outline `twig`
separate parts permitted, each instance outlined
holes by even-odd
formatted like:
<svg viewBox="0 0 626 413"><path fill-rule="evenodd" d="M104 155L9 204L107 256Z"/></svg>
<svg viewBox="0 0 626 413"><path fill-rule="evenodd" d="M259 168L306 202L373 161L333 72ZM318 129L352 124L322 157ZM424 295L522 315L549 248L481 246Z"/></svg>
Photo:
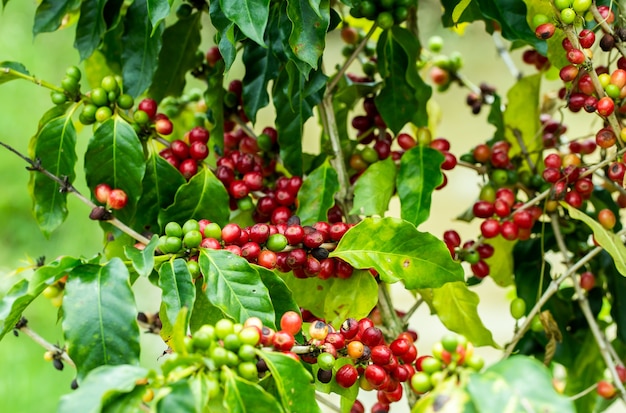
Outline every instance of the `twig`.
<svg viewBox="0 0 626 413"><path fill-rule="evenodd" d="M258 138L254 131L244 122L238 114L235 114L231 116L231 118L240 128L244 130L244 131L247 135L256 139Z"/></svg>
<svg viewBox="0 0 626 413"><path fill-rule="evenodd" d="M14 148L0 140L0 145L4 147L24 160L30 165L27 169L41 173L61 186L59 191L72 193L92 209L97 207L97 205L83 195L65 178L58 177L44 168L39 161L36 161L24 155ZM138 241L146 245L150 242L150 240L137 232L113 216L112 218L106 221Z"/></svg>
<svg viewBox="0 0 626 413"><path fill-rule="evenodd" d="M595 383L586 389L574 395L569 397L570 400L574 401L583 397L590 393L596 389L598 385L598 383Z"/></svg>
<svg viewBox="0 0 626 413"><path fill-rule="evenodd" d="M333 403L331 402L320 394L316 392L315 396L316 400L330 409L335 412L340 413L341 413L341 409Z"/></svg>
<svg viewBox="0 0 626 413"><path fill-rule="evenodd" d="M486 174L488 169L483 166L478 166L474 164L460 160L457 160L457 165L470 169L474 170L481 175Z"/></svg>
<svg viewBox="0 0 626 413"><path fill-rule="evenodd" d="M2 67L0 70L6 74L9 74L14 76L31 82L39 86L45 87L56 92L65 93L64 89L61 88L50 83L36 78L37 77L27 75L18 71L11 69L7 67Z"/></svg>
<svg viewBox="0 0 626 413"><path fill-rule="evenodd" d="M521 79L523 75L522 73L516 66L503 42L501 35L498 31L493 31L492 38L496 47L497 52L507 67L512 76L517 80Z"/></svg>
<svg viewBox="0 0 626 413"><path fill-rule="evenodd" d="M418 298L412 306L406 313L403 317L402 322L407 325L410 318L420 306L424 303L424 299L422 298Z"/></svg>
<svg viewBox="0 0 626 413"><path fill-rule="evenodd" d="M607 23L605 18L601 15L596 5L592 3L590 10L594 18L598 23L604 32L609 34L615 37L615 34L611 26ZM622 43L621 39L617 38L615 44L615 46L618 50L622 56L626 57L626 49Z"/></svg>
<svg viewBox="0 0 626 413"><path fill-rule="evenodd" d="M75 364L69 356L64 349L50 343L39 335L26 324L25 324L17 329L24 334L29 337L38 344L47 350L53 353L59 357L66 363L71 366L75 368Z"/></svg>
<svg viewBox="0 0 626 413"><path fill-rule="evenodd" d="M333 93L335 88L353 61L357 58L359 54L363 49L373 34L378 27L376 24L373 24L369 31L357 46L353 52L339 70L332 80L328 85L326 89L325 96L329 96Z"/></svg>
<svg viewBox="0 0 626 413"><path fill-rule="evenodd" d="M617 372L616 367L611 354L608 349L609 345L592 312L587 298L574 273L570 273L578 299L579 305L585 317L607 367L609 370L617 388L621 398L626 404L626 392ZM565 244L558 221L552 218L551 223L557 244L569 267L570 260L568 254L568 250Z"/></svg>
<svg viewBox="0 0 626 413"><path fill-rule="evenodd" d="M514 128L513 127L512 132L516 139L521 149L523 155L526 159L526 161L528 165L533 173L536 173L536 167L530 156L530 155L526 146L520 132L518 128Z"/></svg>

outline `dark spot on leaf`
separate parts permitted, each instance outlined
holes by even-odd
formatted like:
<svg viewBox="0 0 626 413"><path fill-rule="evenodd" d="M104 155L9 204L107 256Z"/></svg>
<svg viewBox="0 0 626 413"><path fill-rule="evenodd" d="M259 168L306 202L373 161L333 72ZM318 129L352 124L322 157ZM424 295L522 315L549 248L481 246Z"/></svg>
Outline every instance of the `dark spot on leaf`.
<svg viewBox="0 0 626 413"><path fill-rule="evenodd" d="M322 291L323 290L323 286L319 285L318 284L317 289L318 291Z"/></svg>
<svg viewBox="0 0 626 413"><path fill-rule="evenodd" d="M407 260L404 260L402 265L403 265L404 268L406 268L410 266L411 262L411 260L409 259L405 259Z"/></svg>

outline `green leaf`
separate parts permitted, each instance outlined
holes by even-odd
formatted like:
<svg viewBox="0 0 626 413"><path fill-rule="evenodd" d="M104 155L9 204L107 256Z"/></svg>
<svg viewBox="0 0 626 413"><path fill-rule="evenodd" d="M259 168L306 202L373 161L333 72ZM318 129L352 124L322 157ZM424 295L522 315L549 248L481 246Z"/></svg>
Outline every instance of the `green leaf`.
<svg viewBox="0 0 626 413"><path fill-rule="evenodd" d="M171 6L174 0L147 0L147 9L148 15L150 19L151 26L156 29L165 18L169 15ZM152 34L158 36L158 34ZM145 19L145 13L144 16Z"/></svg>
<svg viewBox="0 0 626 413"><path fill-rule="evenodd" d="M551 377L547 368L538 361L532 358L523 356L513 356L491 366L482 373L471 374L467 389L478 412L498 412L513 411L517 412L534 411L546 413L562 413L575 412L573 403L565 396L557 393L552 384Z"/></svg>
<svg viewBox="0 0 626 413"><path fill-rule="evenodd" d="M298 209L296 213L300 218L302 225L312 225L317 222L327 220L327 212L335 203L334 197L339 189L339 183L337 174L335 170L330 164L327 160L303 179L302 186L298 193Z"/></svg>
<svg viewBox="0 0 626 413"><path fill-rule="evenodd" d="M20 79L20 76L15 74L17 73L15 72L29 76L31 75L28 71L21 63L9 61L2 61L0 64L0 84L16 79Z"/></svg>
<svg viewBox="0 0 626 413"><path fill-rule="evenodd" d="M591 332L587 330L581 346L579 347L572 365L567 370L567 379L566 383L565 394L572 395L578 394L603 379L605 367L602 357L597 344ZM576 408L577 412L593 412L598 395L595 391L575 400Z"/></svg>
<svg viewBox="0 0 626 413"><path fill-rule="evenodd" d="M236 321L242 323L249 318L255 316L260 318L264 324L270 326L274 324L275 315L268 289L263 283L258 273L245 259L224 250L208 250L202 249L199 258L199 262L206 286L205 292L210 302Z"/></svg>
<svg viewBox="0 0 626 413"><path fill-rule="evenodd" d="M84 0L81 5L80 14L76 29L76 34L74 46L79 52L81 60L88 58L96 49L100 43L103 35L107 29L103 14L104 8L107 0Z"/></svg>
<svg viewBox="0 0 626 413"><path fill-rule="evenodd" d="M223 371L225 379L224 386L224 404L228 406L230 412L243 413L281 413L284 411L279 402L259 385L248 381L241 378L231 370L226 367Z"/></svg>
<svg viewBox="0 0 626 413"><path fill-rule="evenodd" d="M375 97L375 102L381 116L389 128L396 134L403 128L406 123L411 122L417 126L425 126L428 122L428 116L426 110L426 104L431 94L431 88L424 83L420 77L415 63L419 55L419 41L405 29L398 27L390 31L384 31L379 38L377 45L378 61L378 68L384 83L380 93Z"/></svg>
<svg viewBox="0 0 626 413"><path fill-rule="evenodd" d="M167 336L177 318L180 311L185 307L189 310L186 313L183 326L183 331L187 330L192 308L194 304L196 294L196 290L190 273L185 260L181 258L172 258L171 260L162 264L159 270L159 286L162 291L162 298L160 316L165 331L164 336Z"/></svg>
<svg viewBox="0 0 626 413"><path fill-rule="evenodd" d="M285 275L285 282L291 291L295 300L302 308L306 308L318 317L326 320L338 328L345 319L350 317L358 319L365 317L370 313L377 303L378 299L378 286L374 278L368 271L355 270L351 277L346 279L332 278L325 280L314 278L299 279L290 274Z"/></svg>
<svg viewBox="0 0 626 413"><path fill-rule="evenodd" d="M290 311L300 312L300 308L291 291L282 278L277 275L276 273L261 266L253 265L260 277L262 282L267 288L269 292L275 314L275 326L280 326L280 319L285 312ZM275 328L271 325L268 325L268 327Z"/></svg>
<svg viewBox="0 0 626 413"><path fill-rule="evenodd" d="M49 264L39 268L34 273L29 280L13 276L17 279L4 291L0 291L0 341L7 332L12 330L21 317L23 312L31 303L36 298L37 298L46 287L53 284L65 275L75 267L80 264L80 260L70 257L60 257Z"/></svg>
<svg viewBox="0 0 626 413"><path fill-rule="evenodd" d="M103 413L133 413L140 412L144 405L143 398L146 394L148 388L144 385L139 386L127 393L122 393L114 396L114 398L108 398L101 411Z"/></svg>
<svg viewBox="0 0 626 413"><path fill-rule="evenodd" d="M211 171L206 168L202 168L190 181L183 185L177 190L174 202L166 209L159 212L159 223L163 228L168 222L175 221L182 225L187 219L201 219L205 218L224 226L227 223L229 214L228 207L228 194L222 183L215 177Z"/></svg>
<svg viewBox="0 0 626 413"><path fill-rule="evenodd" d="M61 116L50 120L43 125L31 142L32 156L40 161L43 168L56 176L67 180L70 184L74 182L75 176L74 167L77 161L76 150L76 132L70 115L66 116ZM60 185L40 172L32 171L29 186L33 203L33 212L43 234L47 237L64 222L68 214L67 205L67 192L60 191Z"/></svg>
<svg viewBox="0 0 626 413"><path fill-rule="evenodd" d="M441 240L428 233L420 232L411 223L395 218L367 218L346 232L335 250L330 255L345 260L356 268L375 268L383 281L390 283L402 280L408 289L427 288L437 288L448 282L464 280L464 272L459 263L453 261L447 248Z"/></svg>
<svg viewBox="0 0 626 413"><path fill-rule="evenodd" d="M138 364L139 360L139 331L136 319L137 310L132 290L128 279L130 275L123 262L118 258L114 258L103 266L85 264L75 268L72 272L66 284L63 302L63 321L62 325L69 355L76 364L78 378L81 379L98 366L105 365Z"/></svg>
<svg viewBox="0 0 626 413"><path fill-rule="evenodd" d="M301 363L286 355L278 352L266 352L258 350L257 355L264 360L272 374L280 399L282 405L287 412L312 413L322 412L321 411L315 399L315 387L313 383L313 379L310 374Z"/></svg>
<svg viewBox="0 0 626 413"><path fill-rule="evenodd" d="M118 365L116 366L100 366L93 370L81 381L78 389L61 397L58 409L58 413L73 413L77 412L90 413L97 413L101 411L107 400L121 394L128 393L135 389L137 380L145 378L148 374L148 370L142 367L131 365Z"/></svg>
<svg viewBox="0 0 626 413"><path fill-rule="evenodd" d="M526 5L523 1L511 0L476 0L485 19L493 19L499 23L502 36L511 42L516 41L521 41L526 44L530 45L540 51L540 53L545 54L545 42L537 38L533 30L531 30L527 22L527 10Z"/></svg>
<svg viewBox="0 0 626 413"><path fill-rule="evenodd" d="M202 326L206 324L215 325L216 322L223 318L227 318L223 311L211 303L206 295L202 290L202 282L196 282L196 297L189 322L190 330L192 333L199 329Z"/></svg>
<svg viewBox="0 0 626 413"><path fill-rule="evenodd" d="M494 248L494 255L491 257L485 260L490 268L490 275L496 284L502 287L510 286L514 280L514 267L513 252L516 242L506 240L500 234L498 237L483 241L493 246Z"/></svg>
<svg viewBox="0 0 626 413"><path fill-rule="evenodd" d="M269 15L269 0L220 0L219 2L221 9L226 17L237 25L242 32L250 39L262 46L265 46L264 39L265 28L267 24Z"/></svg>
<svg viewBox="0 0 626 413"><path fill-rule="evenodd" d="M201 39L200 33L201 27L201 12L196 12L186 19L178 21L173 25L164 30L162 38L162 46L159 54L158 65L148 92L152 98L159 102L166 96L181 96L186 82L185 78L187 73L197 65L196 53L200 45Z"/></svg>
<svg viewBox="0 0 626 413"><path fill-rule="evenodd" d="M105 121L96 129L85 154L85 173L88 186L93 190L99 183L107 183L113 188L119 188L126 192L128 199L127 205L121 210L116 211L116 216L129 223L135 213L138 200L141 194L139 190L146 169L142 144L131 126L119 117L115 116Z"/></svg>
<svg viewBox="0 0 626 413"><path fill-rule="evenodd" d="M151 274L154 268L154 252L158 244L159 236L154 234L148 245L147 244L143 250L140 250L132 246L124 246L124 251L125 255L131 262L134 269L140 276L147 277Z"/></svg>
<svg viewBox="0 0 626 413"><path fill-rule="evenodd" d="M316 69L319 61L325 49L325 39L330 21L330 8L328 0L319 0L315 1L303 0L291 0L287 2L287 14L292 24L292 29L289 39L289 44L293 52L300 60L304 62L312 68Z"/></svg>
<svg viewBox="0 0 626 413"><path fill-rule="evenodd" d="M621 237L612 232L608 231L601 226L599 222L577 209L562 201L561 205L568 210L569 214L572 218L584 222L593 231L596 242L610 254L614 261L616 267L620 274L626 277L626 247L621 239Z"/></svg>
<svg viewBox="0 0 626 413"><path fill-rule="evenodd" d="M224 101L225 91L223 87L224 77L224 66L218 62L215 68L208 71L207 78L207 88L204 93L204 99L207 106L207 118L211 124L210 131L210 144L212 148L216 148L221 151L224 145ZM215 4L215 1L210 4Z"/></svg>
<svg viewBox="0 0 626 413"><path fill-rule="evenodd" d="M385 160L379 161L372 164L366 169L356 182L354 189L354 196L353 207L349 214L355 214L368 216L375 215L383 216L389 207L389 203L395 191L396 166L390 156Z"/></svg>
<svg viewBox="0 0 626 413"><path fill-rule="evenodd" d="M209 12L212 24L217 32L217 39L218 47L223 58L226 71L228 71L233 63L237 54L235 34L235 25L224 14L220 7L219 1L212 1L209 5Z"/></svg>
<svg viewBox="0 0 626 413"><path fill-rule="evenodd" d="M33 28L33 35L35 36L40 33L56 31L61 25L65 15L78 8L81 2L80 0L43 0L37 8Z"/></svg>
<svg viewBox="0 0 626 413"><path fill-rule="evenodd" d="M461 16L466 9L470 4L472 0L462 0L458 2L458 3L454 8L453 12L452 13L452 21L456 24L459 20Z"/></svg>
<svg viewBox="0 0 626 413"><path fill-rule="evenodd" d="M488 345L498 347L494 341L491 333L484 325L477 311L478 304L480 300L478 294L470 290L464 282L451 282L432 290L433 296L432 305L441 321L448 329L464 336L476 346Z"/></svg>
<svg viewBox="0 0 626 413"><path fill-rule="evenodd" d="M150 229L154 232L159 232L158 218L159 212L173 203L177 189L186 183L185 179L175 167L158 154L154 153L148 158L146 165L146 170L142 182L143 191L137 207L137 221L138 227L146 228Z"/></svg>
<svg viewBox="0 0 626 413"><path fill-rule="evenodd" d="M327 77L320 71L312 71L307 81L293 61L289 61L284 69L280 71L274 82L273 95L273 102L276 109L276 126L278 133L278 141L280 149L280 156L284 165L291 174L302 176L302 135L305 121L311 117L313 108L320 102L325 89Z"/></svg>
<svg viewBox="0 0 626 413"><path fill-rule="evenodd" d="M494 132L493 139L496 141L505 139L505 128L502 109L501 99L499 95L494 94L494 99L491 105L490 111L487 119L488 123L496 127L496 131Z"/></svg>
<svg viewBox="0 0 626 413"><path fill-rule="evenodd" d="M613 260L607 252L603 251L600 255L600 267L602 268L607 281L607 285L611 298L610 313L617 329L617 338L626 344L626 277L623 277L617 270Z"/></svg>
<svg viewBox="0 0 626 413"><path fill-rule="evenodd" d="M195 404L195 397L192 391L189 380L180 380L171 384L167 388L169 391L165 397L161 398L158 402L156 411L160 413L177 413L192 412L196 411Z"/></svg>
<svg viewBox="0 0 626 413"><path fill-rule="evenodd" d="M443 155L438 151L434 149L419 145L404 153L400 162L400 166L396 180L397 190L400 199L401 207L401 217L417 226L426 221L430 214L432 192L443 182L443 178L440 167L444 159Z"/></svg>
<svg viewBox="0 0 626 413"><path fill-rule="evenodd" d="M269 81L274 79L275 74L278 70L279 63L274 54L272 47L273 41L268 37L276 34L268 30L266 36L268 39L268 47L263 47L251 42L244 43L243 62L246 71L243 80L243 95L242 95L244 110L247 116L254 124L256 121L257 112L262 108L268 105L269 101L269 95L267 89Z"/></svg>
<svg viewBox="0 0 626 413"><path fill-rule="evenodd" d="M124 86L124 92L136 97L145 91L150 85L158 65L159 53L162 46L164 25L157 23L152 25L145 19L146 0L135 0L128 9L124 22L124 32L122 36L122 53L121 57ZM167 0L162 0L158 3L163 3L167 6L166 16L170 9ZM149 0L148 3L157 3L155 0ZM158 20L164 18L157 15ZM150 12L150 4L147 11Z"/></svg>
<svg viewBox="0 0 626 413"><path fill-rule="evenodd" d="M505 132L505 137L512 145L508 155L512 157L522 152L520 145L518 142L518 136L523 141L528 153L535 153L543 148L542 136L536 132L540 129L539 112L539 92L541 80L541 73L521 78L508 92L507 97L508 101L506 109L503 116L506 127Z"/></svg>

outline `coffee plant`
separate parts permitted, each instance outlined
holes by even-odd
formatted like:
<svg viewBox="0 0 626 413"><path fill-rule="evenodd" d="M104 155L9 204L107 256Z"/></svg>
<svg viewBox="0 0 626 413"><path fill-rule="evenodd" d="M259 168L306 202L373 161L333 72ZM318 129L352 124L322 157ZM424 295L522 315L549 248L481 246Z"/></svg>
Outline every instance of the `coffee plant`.
<svg viewBox="0 0 626 413"><path fill-rule="evenodd" d="M45 348L44 357L57 369L72 368L76 376L58 405L58 412L138 411L145 412L365 412L359 395L375 391L374 413L409 405L412 412L599 411L626 400L626 250L620 210L626 206L626 11L619 3L587 0L441 0L438 16L444 27L455 28L481 21L513 75L510 90L499 90L464 73L461 53L445 53L441 37L420 38L421 2L414 0L344 0L340 1L198 0L41 0L34 16L33 33L37 36L74 24L80 62L69 62L63 79L39 79L18 61L0 61L0 82L27 81L42 87L41 98L51 100L29 143L17 148L0 141L7 154L20 157L29 171L33 216L46 236L67 220L67 196L76 196L91 208L90 217L104 234L104 251L92 257L60 256L4 276L0 293L0 336L31 337ZM434 137L433 91L464 90L469 113L486 113L493 134L467 153L455 153L455 138ZM447 185L446 171L462 168L467 180L482 182L459 220L476 222L477 236L464 240L454 228L435 235L418 229L431 216L431 198ZM508 342L497 343L478 315L479 295L472 289L487 277L512 292L508 310L516 321ZM65 343L53 345L22 314L40 294L56 305ZM418 334L408 321L422 303L450 330L427 354L417 354ZM140 334L157 334L163 341L158 371L139 365ZM161 292L157 313L138 310L133 284L143 278ZM416 298L406 314L396 309L389 289L398 283ZM342 60L334 66L325 61L327 40L343 41ZM492 346L502 359L487 366L474 348ZM76 152L77 130L86 129L91 135L85 153ZM570 112L584 118L589 130L568 130ZM510 57L514 52L523 57L525 76ZM312 154L302 142L319 139L319 150ZM90 193L80 193L73 184L84 177ZM470 53L489 59L478 44ZM442 122L455 122L442 107ZM84 169L76 171L77 157L84 157ZM397 198L399 211L388 211ZM232 74L241 65L243 76Z"/></svg>

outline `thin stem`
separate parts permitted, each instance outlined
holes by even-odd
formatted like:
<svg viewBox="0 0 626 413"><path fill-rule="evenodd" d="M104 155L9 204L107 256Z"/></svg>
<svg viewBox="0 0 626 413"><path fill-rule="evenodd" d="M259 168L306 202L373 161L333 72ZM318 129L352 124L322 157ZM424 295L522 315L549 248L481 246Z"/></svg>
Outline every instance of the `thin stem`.
<svg viewBox="0 0 626 413"><path fill-rule="evenodd" d="M517 129L513 129L512 132L519 144L523 154L529 167L533 173L536 173L536 167L534 163L531 158L523 139L519 130Z"/></svg>
<svg viewBox="0 0 626 413"><path fill-rule="evenodd" d="M63 360L67 364L75 368L75 364L71 358L67 354L64 349L54 345L49 342L39 335L26 324L17 329L22 333L29 337L38 344L47 350L52 352Z"/></svg>
<svg viewBox="0 0 626 413"><path fill-rule="evenodd" d="M72 193L85 204L92 209L97 207L97 205L83 195L65 178L58 177L44 168L39 161L35 161L19 152L14 148L0 140L0 145L12 152L25 161L30 165L29 170L41 173L60 185L60 191ZM106 221L138 241L146 245L150 242L150 240L137 232L113 216L112 218Z"/></svg>
<svg viewBox="0 0 626 413"><path fill-rule="evenodd" d="M257 139L257 136L253 130L243 121L239 115L235 114L231 116L231 118L238 126L244 130L247 135L256 139Z"/></svg>
<svg viewBox="0 0 626 413"><path fill-rule="evenodd" d="M316 400L327 407L331 410L338 413L341 413L341 409L333 403L331 402L320 394L316 392L315 396Z"/></svg>
<svg viewBox="0 0 626 413"><path fill-rule="evenodd" d="M420 298L416 300L414 304L412 306L403 317L402 322L407 325L410 318L415 312L424 302L423 298L420 297Z"/></svg>
<svg viewBox="0 0 626 413"><path fill-rule="evenodd" d="M606 338L600 328L587 300L585 293L579 283L574 273L569 274L572 279L579 305L585 317L607 367L609 370L622 400L626 403L626 392L617 372L615 364L611 355L608 349L609 345L606 340ZM557 244L569 267L569 254L562 235L559 223L556 219L552 219L551 222Z"/></svg>
<svg viewBox="0 0 626 413"><path fill-rule="evenodd" d="M339 70L328 86L325 93L327 97L333 93L335 88L353 61L357 58L359 54L363 49L377 28L377 24L373 24L369 31L357 46L353 52Z"/></svg>
<svg viewBox="0 0 626 413"><path fill-rule="evenodd" d="M517 68L506 47L505 46L501 36L498 31L494 31L492 35L493 40L497 51L499 55L507 67L512 76L517 80L521 79L523 75L521 71Z"/></svg>
<svg viewBox="0 0 626 413"><path fill-rule="evenodd" d="M487 169L483 166L478 166L474 164L460 160L457 160L457 165L470 169L474 170L475 171L481 175L483 175L487 173Z"/></svg>
<svg viewBox="0 0 626 413"><path fill-rule="evenodd" d="M27 75L18 71L11 69L7 67L0 68L3 73L11 75L31 82L39 86L45 87L49 89L57 92L64 93L65 91L61 88L50 83L36 78L37 77Z"/></svg>
<svg viewBox="0 0 626 413"><path fill-rule="evenodd" d="M590 393L596 389L598 385L598 383L595 383L586 389L574 395L569 397L570 400L574 401L583 397Z"/></svg>
<svg viewBox="0 0 626 413"><path fill-rule="evenodd" d="M601 15L596 5L592 3L590 10L595 20L600 26L604 32L616 37L614 32L611 26L607 23L605 18ZM620 37L616 38L615 46L618 50L622 56L626 57L626 49L621 41Z"/></svg>

